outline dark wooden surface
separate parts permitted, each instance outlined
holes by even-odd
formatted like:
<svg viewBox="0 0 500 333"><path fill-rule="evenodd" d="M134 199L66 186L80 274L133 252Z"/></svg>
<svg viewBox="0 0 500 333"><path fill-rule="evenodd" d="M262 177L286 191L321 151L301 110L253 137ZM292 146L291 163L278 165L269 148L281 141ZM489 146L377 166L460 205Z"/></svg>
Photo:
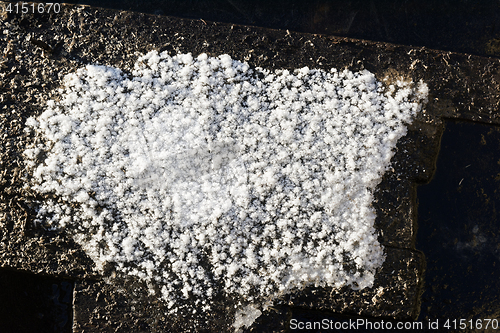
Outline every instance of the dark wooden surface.
<svg viewBox="0 0 500 333"><path fill-rule="evenodd" d="M387 250L388 258L377 278L375 287L358 292L347 290L306 290L295 295L287 295L276 304L276 310L268 311L256 322L255 331L286 331L289 319L297 308L333 311L340 314L399 319L417 319L420 309L419 296L422 292L425 258L415 247L417 222L416 185L429 182L433 174L443 127L443 118L461 119L499 125L500 60L451 52L340 37L315 35L222 23L217 23L87 7L64 5L60 14L40 15L3 14L0 27L10 33L0 40L0 47L4 52L0 67L0 87L2 91L0 117L1 136L0 155L0 266L76 281L75 302L75 332L111 332L120 326L126 332L131 326L137 331L177 331L189 327L190 321L166 317L154 298L133 294L132 290L145 287L133 281L105 285L91 262L75 244L63 234L47 232L32 226L34 201L46 199L24 187L24 166L22 152L26 145L36 139L25 134L23 128L26 117L39 114L64 75L88 63L98 63L129 69L139 53L154 50L176 52L206 53L210 55L229 54L232 58L265 68L348 68L352 70L368 69L380 79L389 82L398 76L427 82L430 92L428 106L408 130L408 135L398 143L398 151L393 161L394 172L388 172L376 192L377 228L380 232L380 240ZM224 300L221 300L207 330L212 332L229 330L233 315L225 309Z"/></svg>

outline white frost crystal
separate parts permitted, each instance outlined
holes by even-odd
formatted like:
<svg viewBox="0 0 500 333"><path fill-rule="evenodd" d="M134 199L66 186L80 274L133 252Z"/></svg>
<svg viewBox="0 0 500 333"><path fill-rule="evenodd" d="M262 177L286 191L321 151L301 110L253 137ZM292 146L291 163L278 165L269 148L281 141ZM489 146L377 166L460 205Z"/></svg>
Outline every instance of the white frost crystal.
<svg viewBox="0 0 500 333"><path fill-rule="evenodd" d="M385 259L374 228L375 210L371 205L374 190L388 167L397 141L407 132L405 126L420 109L427 93L425 85L399 82L387 89L369 72L331 71L300 69L294 71L255 69L226 55L214 57L151 52L139 59L130 77L113 67L90 65L66 76L59 101L50 101L44 113L36 119L29 119L27 125L43 136L48 144L26 150L27 161L33 167L32 188L41 193L55 193L61 200L48 200L40 204L37 222L55 229L65 228L85 250L100 269L110 263L118 273L137 276L159 291L173 314L178 310L178 301L187 299L200 300L205 310L218 290L242 301L237 323L250 324L240 316L250 308L252 322L264 303L279 295L307 285L341 287L346 285L359 289L373 285L375 271ZM46 151L44 163L35 163L41 151Z"/></svg>
<svg viewBox="0 0 500 333"><path fill-rule="evenodd" d="M235 320L233 326L237 329L243 327L247 328L251 326L256 319L263 313L252 305L248 305L242 309L237 311L235 315Z"/></svg>

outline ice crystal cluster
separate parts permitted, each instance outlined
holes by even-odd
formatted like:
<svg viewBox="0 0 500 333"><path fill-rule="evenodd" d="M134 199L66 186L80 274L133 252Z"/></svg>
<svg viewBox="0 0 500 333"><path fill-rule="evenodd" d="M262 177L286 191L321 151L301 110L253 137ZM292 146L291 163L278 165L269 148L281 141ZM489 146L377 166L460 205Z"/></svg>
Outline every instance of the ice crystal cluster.
<svg viewBox="0 0 500 333"><path fill-rule="evenodd" d="M370 72L310 70L306 67L292 71L255 68L224 55L216 57L151 52L139 58L131 75L113 67L89 65L65 77L58 101L48 101L46 109L38 118L30 118L26 124L47 142L26 150L27 159L33 170L32 186L37 192L55 194L58 200L47 200L40 204L37 222L49 228L66 229L100 268L110 263L119 274L137 276L157 290L172 313L178 311L178 301L190 299L201 309L208 310L210 299L218 292L241 300L242 308L252 308L253 318L260 314L261 305L279 295L307 285L364 288L373 284L375 271L384 262L384 254L374 229L375 211L371 205L374 190L388 167L398 139L406 133L406 125L420 109L427 92L425 85L399 82L385 88Z"/></svg>

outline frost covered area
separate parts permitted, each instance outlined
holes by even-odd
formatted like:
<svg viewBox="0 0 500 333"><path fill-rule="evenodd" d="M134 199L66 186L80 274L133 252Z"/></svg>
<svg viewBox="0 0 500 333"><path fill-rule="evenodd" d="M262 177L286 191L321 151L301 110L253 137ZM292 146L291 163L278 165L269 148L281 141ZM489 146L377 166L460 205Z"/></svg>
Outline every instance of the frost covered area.
<svg viewBox="0 0 500 333"><path fill-rule="evenodd" d="M259 315L263 304L286 292L309 285L362 288L372 286L376 270L385 259L374 228L375 210L371 205L374 190L388 167L398 139L407 133L405 126L420 109L427 93L426 85L399 82L386 88L369 72L331 71L300 69L294 71L255 69L226 55L215 57L150 52L138 60L130 76L116 68L91 65L65 77L59 100L49 102L44 113L27 121L28 127L43 137L46 142L25 151L33 172L32 188L41 193L55 193L60 200L41 202L36 222L53 229L66 229L101 269L110 263L117 272L142 278L165 301L171 313L179 312L182 300L190 299L197 309L207 311L217 291L241 301L241 309L251 309L253 319ZM236 326L248 323L238 313Z"/></svg>

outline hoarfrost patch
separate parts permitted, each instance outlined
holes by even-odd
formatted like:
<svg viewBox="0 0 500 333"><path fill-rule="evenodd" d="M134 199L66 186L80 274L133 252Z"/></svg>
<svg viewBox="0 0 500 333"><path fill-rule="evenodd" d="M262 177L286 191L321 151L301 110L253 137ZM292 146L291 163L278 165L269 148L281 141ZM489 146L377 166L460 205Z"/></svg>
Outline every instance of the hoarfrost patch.
<svg viewBox="0 0 500 333"><path fill-rule="evenodd" d="M55 193L60 200L41 202L36 222L50 228L67 230L101 269L109 263L120 273L139 277L159 293L172 313L181 312L180 302L187 300L208 311L211 299L219 292L241 301L235 326L247 325L259 315L263 304L281 294L310 285L361 288L372 286L376 270L385 259L374 228L373 192L390 163L397 140L407 133L405 126L420 109L427 93L426 85L400 82L386 89L370 72L327 71L304 68L293 71L254 69L225 55L214 57L151 52L138 59L131 77L114 67L89 65L65 77L59 101L49 101L46 110L36 119L28 118L27 126L45 138L46 143L26 150L27 161L33 170L32 188L41 193ZM45 152L45 161L37 163L41 152Z"/></svg>

